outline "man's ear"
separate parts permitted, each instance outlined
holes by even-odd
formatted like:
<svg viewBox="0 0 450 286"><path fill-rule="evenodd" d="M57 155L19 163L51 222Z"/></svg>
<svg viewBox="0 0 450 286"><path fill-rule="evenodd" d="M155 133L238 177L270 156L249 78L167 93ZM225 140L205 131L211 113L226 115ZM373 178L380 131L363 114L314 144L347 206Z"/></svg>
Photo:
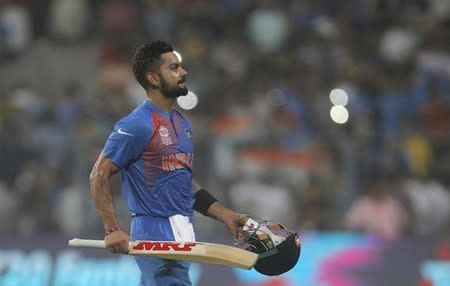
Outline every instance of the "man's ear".
<svg viewBox="0 0 450 286"><path fill-rule="evenodd" d="M156 73L149 72L149 74L148 72L146 76L147 78L147 79L152 86L154 86L158 87L159 85L159 78Z"/></svg>

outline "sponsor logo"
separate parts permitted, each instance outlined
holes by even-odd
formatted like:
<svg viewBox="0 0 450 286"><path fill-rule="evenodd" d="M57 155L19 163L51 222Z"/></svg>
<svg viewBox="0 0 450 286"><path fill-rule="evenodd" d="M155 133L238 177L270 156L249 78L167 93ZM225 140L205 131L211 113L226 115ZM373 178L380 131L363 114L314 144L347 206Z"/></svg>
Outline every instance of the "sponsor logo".
<svg viewBox="0 0 450 286"><path fill-rule="evenodd" d="M120 134L130 136L135 136L133 134L123 131L122 128L119 128L117 132Z"/></svg>
<svg viewBox="0 0 450 286"><path fill-rule="evenodd" d="M131 249L136 250L147 250L152 251L150 250L159 251L192 251L192 248L196 246L196 243L168 242L162 242L144 241L140 241Z"/></svg>

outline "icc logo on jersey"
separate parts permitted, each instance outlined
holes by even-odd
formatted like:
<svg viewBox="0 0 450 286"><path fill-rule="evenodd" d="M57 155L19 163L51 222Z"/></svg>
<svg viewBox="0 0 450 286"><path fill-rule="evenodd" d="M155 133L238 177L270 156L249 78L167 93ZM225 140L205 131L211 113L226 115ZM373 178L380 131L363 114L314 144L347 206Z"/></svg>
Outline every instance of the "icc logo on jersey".
<svg viewBox="0 0 450 286"><path fill-rule="evenodd" d="M160 126L159 130L159 134L161 138L162 144L167 146L172 144L172 141L170 136L169 131L165 126Z"/></svg>

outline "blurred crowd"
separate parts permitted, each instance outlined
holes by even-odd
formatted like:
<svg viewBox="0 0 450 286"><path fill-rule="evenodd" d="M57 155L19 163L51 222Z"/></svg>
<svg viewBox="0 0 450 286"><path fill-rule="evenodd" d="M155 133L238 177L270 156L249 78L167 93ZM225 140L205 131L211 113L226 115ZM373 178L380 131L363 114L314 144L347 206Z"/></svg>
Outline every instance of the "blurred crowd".
<svg viewBox="0 0 450 286"><path fill-rule="evenodd" d="M115 122L145 99L145 93L134 80L130 67L130 60L136 46L152 39L167 40L182 55L188 78L189 88L200 98L196 108L184 112L193 121L196 152L194 174L200 182L219 198L240 211L264 218L280 221L290 228L300 230L352 230L365 232L387 239L398 239L404 236L446 234L450 231L450 2L445 0L289 0L283 1L197 0L2 0L0 8L0 234L26 235L48 233L77 234L101 232L100 222L90 199L88 180L90 170ZM338 125L330 119L330 90L341 87L348 95L349 122ZM117 211L126 225L128 215L116 177L114 187ZM207 233L215 228L198 217L200 232Z"/></svg>

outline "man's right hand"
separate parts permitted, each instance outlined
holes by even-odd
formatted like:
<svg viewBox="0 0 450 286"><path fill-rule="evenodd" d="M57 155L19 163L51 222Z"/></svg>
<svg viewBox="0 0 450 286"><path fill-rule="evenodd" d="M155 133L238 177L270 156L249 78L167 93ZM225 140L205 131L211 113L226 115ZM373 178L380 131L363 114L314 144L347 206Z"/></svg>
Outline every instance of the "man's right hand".
<svg viewBox="0 0 450 286"><path fill-rule="evenodd" d="M104 239L107 250L108 249L113 253L122 253L127 254L129 251L129 246L130 240L129 235L120 229L115 231L114 231L106 235Z"/></svg>

